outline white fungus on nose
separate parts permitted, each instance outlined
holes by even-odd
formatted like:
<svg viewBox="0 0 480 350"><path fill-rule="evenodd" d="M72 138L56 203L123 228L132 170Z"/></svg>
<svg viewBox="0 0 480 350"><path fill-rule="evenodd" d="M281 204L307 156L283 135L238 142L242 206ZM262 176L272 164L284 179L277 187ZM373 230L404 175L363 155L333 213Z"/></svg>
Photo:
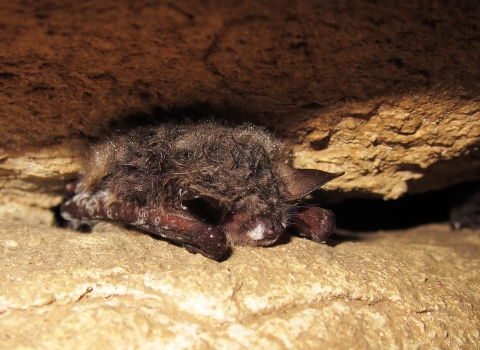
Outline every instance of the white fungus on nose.
<svg viewBox="0 0 480 350"><path fill-rule="evenodd" d="M253 229L246 233L251 239L256 240L260 240L264 238L265 236L265 229L263 225L261 224L259 224Z"/></svg>

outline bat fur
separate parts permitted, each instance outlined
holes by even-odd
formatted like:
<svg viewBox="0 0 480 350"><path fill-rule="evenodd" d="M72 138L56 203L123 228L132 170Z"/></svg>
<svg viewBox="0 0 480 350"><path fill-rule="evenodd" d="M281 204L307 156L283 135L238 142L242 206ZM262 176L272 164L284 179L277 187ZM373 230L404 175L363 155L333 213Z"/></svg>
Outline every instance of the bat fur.
<svg viewBox="0 0 480 350"><path fill-rule="evenodd" d="M110 135L92 146L90 161L75 188L75 196L62 205L62 216L79 224L92 224L97 220L109 220L138 227L182 243L190 251L218 260L224 253L228 244L259 246L270 245L276 241L288 225L296 225L300 233L319 241L324 240L335 226L335 216L325 209L298 204L303 196L342 174L334 174L313 170L298 170L291 167L284 142L274 137L263 128L250 124L235 126L211 120L202 122L178 124L168 123L153 127L142 127ZM207 231L214 232L208 236Z"/></svg>

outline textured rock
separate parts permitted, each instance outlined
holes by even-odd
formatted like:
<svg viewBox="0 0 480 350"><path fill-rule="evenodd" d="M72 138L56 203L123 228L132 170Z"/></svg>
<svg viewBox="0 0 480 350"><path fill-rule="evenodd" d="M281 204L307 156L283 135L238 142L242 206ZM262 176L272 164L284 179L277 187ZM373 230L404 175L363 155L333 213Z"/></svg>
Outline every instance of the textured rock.
<svg viewBox="0 0 480 350"><path fill-rule="evenodd" d="M271 349L366 348L473 348L480 340L480 274L480 231L451 232L446 225L430 225L406 231L351 236L334 246L322 245L293 236L290 242L270 248L236 247L227 261L215 262L164 241L103 223L92 235L40 226L35 228L2 221L0 228L0 241L3 251L0 257L0 347L5 349L22 348L72 348L81 349L161 347L167 349L216 348L220 349L267 348Z"/></svg>
<svg viewBox="0 0 480 350"><path fill-rule="evenodd" d="M344 113L342 121L336 125L335 130L321 134L317 131L322 129L321 123L316 118L304 126L312 132L305 136L305 143L294 148L297 166L304 168L320 168L332 171L345 171L346 175L328 185L332 188L339 187L346 191L355 191L360 190L381 195L387 199L395 199L407 192L412 193L424 192L449 186L462 181L476 179L480 174L480 153L479 149L480 129L480 98L476 103L445 95L430 95L421 93L414 96L372 99L373 108L362 111L358 111L359 115L353 115L349 109L338 108L330 113L337 115ZM312 152L312 145L328 137L328 149L320 152Z"/></svg>
<svg viewBox="0 0 480 350"><path fill-rule="evenodd" d="M71 141L50 147L43 147L39 150L30 149L19 152L10 152L2 157L0 152L0 219L16 220L33 224L43 223L54 224L54 215L51 208L60 204L64 199L64 186L67 181L76 179L86 154L88 154L88 147L85 142Z"/></svg>

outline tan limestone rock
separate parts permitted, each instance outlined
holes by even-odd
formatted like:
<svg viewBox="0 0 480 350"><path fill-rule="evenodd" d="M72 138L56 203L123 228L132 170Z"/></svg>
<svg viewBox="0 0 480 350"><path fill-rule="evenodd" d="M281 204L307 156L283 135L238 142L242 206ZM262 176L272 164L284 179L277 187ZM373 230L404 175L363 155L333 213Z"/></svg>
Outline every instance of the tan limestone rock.
<svg viewBox="0 0 480 350"><path fill-rule="evenodd" d="M290 242L269 248L236 247L230 257L221 263L213 261L162 240L106 224L100 225L94 233L86 234L40 226L35 228L3 221L0 227L0 245L3 251L0 257L0 348L59 348L96 349L117 347L180 349L203 348L231 349L258 348L280 349L413 348L472 348L479 342L480 316L478 312L480 296L480 232L467 230L452 233L446 225L431 225L405 231L358 235L331 247L293 236Z"/></svg>

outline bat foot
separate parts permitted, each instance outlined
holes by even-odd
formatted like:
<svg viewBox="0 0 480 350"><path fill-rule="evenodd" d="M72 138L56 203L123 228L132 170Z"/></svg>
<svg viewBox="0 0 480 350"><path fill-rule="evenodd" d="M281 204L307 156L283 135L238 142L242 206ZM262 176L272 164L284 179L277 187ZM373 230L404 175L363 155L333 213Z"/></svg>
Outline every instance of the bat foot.
<svg viewBox="0 0 480 350"><path fill-rule="evenodd" d="M304 236L311 237L313 241L320 243L325 242L330 234L335 230L336 222L335 214L330 210L310 205L305 206L307 207L301 209L297 216L292 221L292 228L299 234Z"/></svg>

